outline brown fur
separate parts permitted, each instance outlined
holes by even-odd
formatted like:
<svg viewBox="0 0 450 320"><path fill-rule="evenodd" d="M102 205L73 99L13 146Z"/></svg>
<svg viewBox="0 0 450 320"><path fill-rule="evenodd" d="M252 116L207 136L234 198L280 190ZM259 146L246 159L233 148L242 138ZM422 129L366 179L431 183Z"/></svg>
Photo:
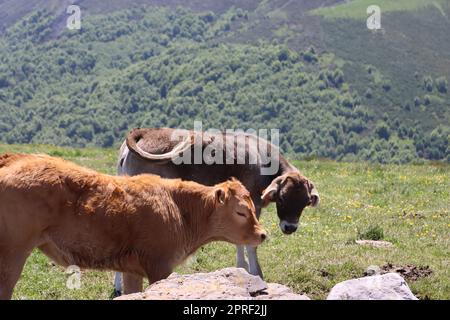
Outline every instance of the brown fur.
<svg viewBox="0 0 450 320"><path fill-rule="evenodd" d="M309 206L314 207L318 205L320 199L319 194L313 183L308 179L280 153L278 159L278 171L270 176L262 173L264 159L279 153L278 147L266 140L251 134L245 134L245 159L259 159L255 165L248 161L244 164L235 163L238 147L237 141L238 137L242 138L242 133L223 132L193 131L168 128L138 128L131 131L122 145L119 153L118 174L131 176L146 173L156 174L166 178L180 178L186 180L191 180L206 185L214 185L235 176L249 190L256 209L256 217L260 216L262 208L275 201L281 229L285 234L292 234L296 229L301 215L304 209ZM227 160L227 153L232 164L207 163L193 164L195 148L201 149L202 153L211 146ZM263 277L262 271L257 260L255 247L247 246L252 267L245 263L242 248L238 248L237 261L237 266L246 268L251 273ZM191 164L186 163L176 164L171 159L183 154L185 149L188 159L190 154ZM276 156L270 163L276 165ZM255 148L255 146L266 146L263 148ZM228 144L231 148L223 147Z"/></svg>
<svg viewBox="0 0 450 320"><path fill-rule="evenodd" d="M280 219L294 223L298 222L301 214L306 206L314 206L319 200L318 192L311 181L301 173L279 153L279 170L274 175L261 175L262 164L208 164L204 163L198 164L193 164L193 152L191 152L191 164L172 164L171 152L180 141L173 140L174 131L189 138L193 150L194 136L198 139L202 146L202 155L205 147L217 141L229 142L233 145L232 156L237 152L237 134L231 133L217 133L199 132L168 128L138 128L131 131L120 149L118 169L119 174L135 175L145 173L154 173L166 178L180 178L197 182L206 185L212 185L226 180L233 176L240 180L249 191L256 207L257 218L259 216L262 208L272 202L277 202L277 213ZM246 159L252 154L257 159L260 155L260 150L249 148L250 140L256 139L253 144L266 144L267 157L275 147L269 142L256 136L246 135L245 145ZM141 151L157 155L166 155L163 159L157 160L148 159ZM277 186L276 192L261 198L265 190ZM280 205L281 194L284 195L284 204ZM226 159L226 151L223 147L223 159ZM292 189L291 184L296 185Z"/></svg>
<svg viewBox="0 0 450 320"><path fill-rule="evenodd" d="M266 236L255 216L255 208L248 192L240 182L233 180L210 187L177 179L171 180L152 175L141 175L133 177L120 177L101 174L64 160L43 155L8 154L0 156L0 298L9 299L26 259L32 250L37 247L57 263L64 266L75 265L85 268L122 271L139 277L146 276L151 283L169 275L175 267L202 245L215 240L223 240L237 244L259 245ZM130 292L140 289L136 287L126 290Z"/></svg>

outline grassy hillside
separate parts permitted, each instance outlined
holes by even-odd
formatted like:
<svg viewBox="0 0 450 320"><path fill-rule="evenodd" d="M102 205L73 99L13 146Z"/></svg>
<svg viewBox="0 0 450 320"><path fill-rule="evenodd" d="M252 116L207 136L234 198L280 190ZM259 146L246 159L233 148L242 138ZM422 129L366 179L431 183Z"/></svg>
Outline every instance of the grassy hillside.
<svg viewBox="0 0 450 320"><path fill-rule="evenodd" d="M446 88L440 91L436 83L449 80L450 70L450 39L447 31L450 27L450 23L447 16L450 12L449 2L445 1L438 6L438 1L428 1L429 6L424 6L427 1L413 2L406 2L410 5L398 6L396 2L386 2L396 4L393 8L382 6L382 31L374 33L362 26L366 19L359 16L349 19L343 19L336 12L347 12L350 16L354 12L362 13L360 9L354 11L352 3L338 7L334 10L318 10L326 17L321 24L325 31L324 42L338 56L345 61L344 73L350 75L347 79L352 87L360 92L363 98L363 102L380 115L385 113L407 126L419 123L427 130L431 130L438 124L448 125L450 118L450 106ZM348 30L353 30L350 37ZM337 19L329 19L330 16Z"/></svg>
<svg viewBox="0 0 450 320"><path fill-rule="evenodd" d="M443 0L394 0L396 1L388 0L379 0L375 3L370 0L359 0L355 1L351 1L328 7L322 7L311 11L313 14L317 14L331 19L342 18L363 19L365 21L367 17L366 10L369 6L375 4L380 7L383 13L400 12L415 11L432 6L440 9L442 5L447 5L449 1Z"/></svg>
<svg viewBox="0 0 450 320"><path fill-rule="evenodd" d="M299 231L291 236L282 235L278 227L278 221L272 205L262 214L262 221L271 238L258 250L266 281L283 283L294 288L296 292L303 292L316 299L324 298L335 283L348 279L362 276L367 267L374 264L381 266L388 263L400 265L430 266L432 274L414 281L407 280L413 292L422 299L450 299L449 249L450 245L449 230L450 226L448 201L449 197L450 171L448 165L440 164L430 165L374 165L359 163L337 163L333 161L302 161L293 163L315 181L322 198L320 207L316 210L307 209L302 217ZM109 272L85 271L82 275L82 286L80 290L70 290L65 287L67 276L62 268L54 265L36 250L29 259L14 295L15 299L108 299L111 293L113 274ZM114 173L116 151L111 149L79 149L55 147L43 145L0 145L0 152L43 152L66 158L106 173ZM185 273L212 270L235 265L235 251L233 246L225 243L213 243L199 250L197 254L176 271ZM375 248L357 245L353 241L359 237L366 238L379 237L394 244L394 248Z"/></svg>

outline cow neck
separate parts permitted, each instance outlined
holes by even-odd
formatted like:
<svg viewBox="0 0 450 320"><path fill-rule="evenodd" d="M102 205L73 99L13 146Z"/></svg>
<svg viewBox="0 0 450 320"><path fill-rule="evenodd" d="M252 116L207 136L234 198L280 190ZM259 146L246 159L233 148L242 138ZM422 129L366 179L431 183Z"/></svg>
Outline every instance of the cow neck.
<svg viewBox="0 0 450 320"><path fill-rule="evenodd" d="M299 172L298 169L293 166L280 154L279 157L279 168L276 174L270 176L266 176L264 188L268 187L272 182L272 181L278 177L288 173L295 172Z"/></svg>
<svg viewBox="0 0 450 320"><path fill-rule="evenodd" d="M210 221L209 217L210 217L215 209L215 201L212 195L213 195L212 188L192 183L187 183L181 182L182 185L173 187L172 194L173 199L179 210L181 217L180 221L181 225L181 239L187 251L194 251L200 246L209 242L211 237L210 232L212 227L208 225Z"/></svg>
<svg viewBox="0 0 450 320"><path fill-rule="evenodd" d="M295 172L299 172L297 168L290 164L285 158L280 155L280 163L279 176L288 173Z"/></svg>

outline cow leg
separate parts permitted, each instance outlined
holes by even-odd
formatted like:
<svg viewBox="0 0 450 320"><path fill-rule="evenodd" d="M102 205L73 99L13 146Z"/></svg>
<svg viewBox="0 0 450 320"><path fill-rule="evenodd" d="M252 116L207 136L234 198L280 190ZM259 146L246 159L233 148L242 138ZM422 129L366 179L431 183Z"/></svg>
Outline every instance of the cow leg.
<svg viewBox="0 0 450 320"><path fill-rule="evenodd" d="M257 252L257 247L251 246L246 246L247 251L249 260L249 273L253 275L257 275L261 277L262 280L263 278L263 274L258 261Z"/></svg>
<svg viewBox="0 0 450 320"><path fill-rule="evenodd" d="M115 273L114 286L114 297L117 297L122 295L122 274L121 272L117 272Z"/></svg>
<svg viewBox="0 0 450 320"><path fill-rule="evenodd" d="M263 278L263 274L260 266L258 261L257 252L257 247L251 246L245 246L245 247L247 251L249 263L249 268L248 270L250 274L260 276L262 280ZM261 214L261 210L260 199L258 198L254 199L256 214L257 219L259 220Z"/></svg>
<svg viewBox="0 0 450 320"><path fill-rule="evenodd" d="M29 252L25 250L19 250L16 248L13 250L0 249L0 300L7 300L12 298L13 291L16 284L20 276L24 266L26 260L29 254Z"/></svg>
<svg viewBox="0 0 450 320"><path fill-rule="evenodd" d="M127 273L123 273L123 290L124 294L129 294L133 293L142 292L143 290L143 277L139 275Z"/></svg>
<svg viewBox="0 0 450 320"><path fill-rule="evenodd" d="M243 268L248 271L249 270L249 266L245 258L245 253L244 246L237 245L236 247L237 249L237 267L239 268Z"/></svg>

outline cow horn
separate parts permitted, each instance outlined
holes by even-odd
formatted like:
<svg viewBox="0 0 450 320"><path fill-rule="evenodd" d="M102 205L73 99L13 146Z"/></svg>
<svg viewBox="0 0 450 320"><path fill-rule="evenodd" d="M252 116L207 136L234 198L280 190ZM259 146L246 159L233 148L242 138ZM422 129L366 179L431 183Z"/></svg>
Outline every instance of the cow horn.
<svg viewBox="0 0 450 320"><path fill-rule="evenodd" d="M191 147L193 141L192 136L186 136L184 140L177 145L169 152L162 154L153 154L145 151L138 146L137 142L143 138L145 130L141 129L135 129L130 132L126 139L126 142L128 149L142 158L153 161L169 161L178 156Z"/></svg>

